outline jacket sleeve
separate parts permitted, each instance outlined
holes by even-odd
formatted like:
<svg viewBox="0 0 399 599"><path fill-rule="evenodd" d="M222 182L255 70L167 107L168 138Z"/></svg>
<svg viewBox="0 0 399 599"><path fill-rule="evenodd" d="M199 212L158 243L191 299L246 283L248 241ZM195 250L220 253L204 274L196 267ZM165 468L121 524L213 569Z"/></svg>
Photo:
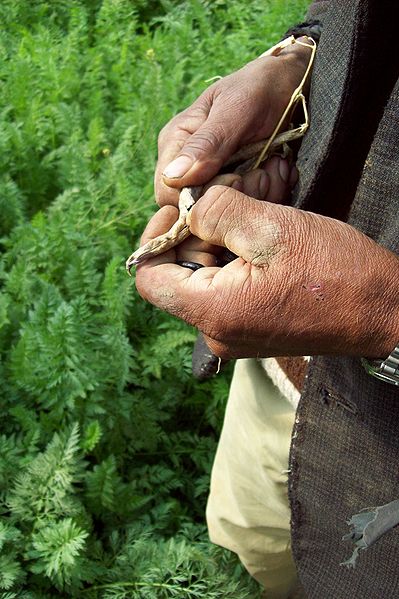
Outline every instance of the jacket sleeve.
<svg viewBox="0 0 399 599"><path fill-rule="evenodd" d="M319 20L323 22L324 15L326 14L329 8L332 3L331 0L314 0L309 7L306 16L307 20L311 20L315 19Z"/></svg>

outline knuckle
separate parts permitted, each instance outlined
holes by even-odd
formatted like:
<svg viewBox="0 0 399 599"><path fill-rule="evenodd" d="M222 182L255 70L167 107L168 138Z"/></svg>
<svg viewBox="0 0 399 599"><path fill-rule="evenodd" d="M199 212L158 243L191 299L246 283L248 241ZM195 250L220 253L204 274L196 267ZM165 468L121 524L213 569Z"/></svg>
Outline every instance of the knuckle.
<svg viewBox="0 0 399 599"><path fill-rule="evenodd" d="M189 122L197 122L201 121L205 119L209 111L211 104L212 103L207 94L203 94L199 96L195 102L183 111L177 115L176 119L180 121L183 124Z"/></svg>
<svg viewBox="0 0 399 599"><path fill-rule="evenodd" d="M314 226L318 216L312 213L299 210L293 207L284 207L284 210L279 211L279 224L281 233L280 235L286 248L295 250L306 244L306 239L312 239Z"/></svg>
<svg viewBox="0 0 399 599"><path fill-rule="evenodd" d="M212 240L217 236L220 229L220 225L228 216L232 209L235 191L230 188L222 186L214 186L208 190L203 198L194 206L191 216L190 228L191 232L204 240Z"/></svg>
<svg viewBox="0 0 399 599"><path fill-rule="evenodd" d="M224 212L235 202L237 191L229 187L221 185L214 185L207 191L204 197L208 200L205 209L208 210L213 209L222 211Z"/></svg>
<svg viewBox="0 0 399 599"><path fill-rule="evenodd" d="M205 155L210 154L214 154L217 149L221 146L224 140L224 133L222 129L213 127L212 129L208 128L202 128L192 135L192 136L186 144L184 149L190 149L194 151L198 157L198 152L199 152Z"/></svg>

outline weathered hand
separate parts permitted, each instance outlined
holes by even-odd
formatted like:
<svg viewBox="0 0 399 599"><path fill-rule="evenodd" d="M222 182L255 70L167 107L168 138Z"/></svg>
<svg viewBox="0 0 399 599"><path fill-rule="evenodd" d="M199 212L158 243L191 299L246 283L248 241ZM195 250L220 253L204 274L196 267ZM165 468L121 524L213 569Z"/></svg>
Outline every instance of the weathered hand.
<svg viewBox="0 0 399 599"><path fill-rule="evenodd" d="M240 257L222 268L211 266L194 272L174 264L176 251L172 250L138 267L136 282L140 294L150 302L195 326L205 334L210 348L217 356L233 357L321 354L365 355L371 357L387 356L399 339L399 258L350 226L329 218L292 208L255 200L231 188L217 186L209 189L191 210L190 228L198 239L196 251L204 244L203 257L211 256L210 247L226 247ZM146 229L145 237L152 237L167 229L176 217L176 209L170 205L159 210Z"/></svg>
<svg viewBox="0 0 399 599"><path fill-rule="evenodd" d="M270 56L256 59L238 71L213 84L188 108L171 120L160 133L158 144L158 162L155 175L155 187L157 202L161 205L177 205L178 197L178 190L185 186L192 186L206 183L217 174L227 158L243 145L257 141L269 136L272 132L288 103L294 90L301 81L310 57L310 48L295 44L283 50L278 57Z"/></svg>
<svg viewBox="0 0 399 599"><path fill-rule="evenodd" d="M260 200L264 200L275 203L289 203L291 196L291 191L298 178L298 170L289 161L278 156L273 156L264 163L262 167L251 171L242 176L228 173L214 177L204 188L204 192L214 186L221 185L234 188L247 196ZM199 239L193 235L175 248L177 261L195 262L207 266L217 265L223 258L224 248L213 245Z"/></svg>

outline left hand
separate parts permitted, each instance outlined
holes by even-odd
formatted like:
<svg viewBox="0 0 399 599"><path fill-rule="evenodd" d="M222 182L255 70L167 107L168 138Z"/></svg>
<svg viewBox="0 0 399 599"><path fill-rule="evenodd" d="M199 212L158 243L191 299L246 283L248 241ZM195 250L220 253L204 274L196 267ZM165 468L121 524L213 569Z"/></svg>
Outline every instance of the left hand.
<svg viewBox="0 0 399 599"><path fill-rule="evenodd" d="M215 185L207 191L190 211L190 229L197 239L191 238L179 247L148 261L137 268L136 285L143 298L195 326L204 333L209 346L215 355L225 358L328 354L386 357L399 340L399 258L351 226L330 218L292 208L254 199L234 189ZM166 205L151 220L144 234L145 241L167 230L176 218L177 209ZM215 254L224 246L240 257L222 268L216 265ZM196 260L207 266L195 272L174 264L176 259Z"/></svg>

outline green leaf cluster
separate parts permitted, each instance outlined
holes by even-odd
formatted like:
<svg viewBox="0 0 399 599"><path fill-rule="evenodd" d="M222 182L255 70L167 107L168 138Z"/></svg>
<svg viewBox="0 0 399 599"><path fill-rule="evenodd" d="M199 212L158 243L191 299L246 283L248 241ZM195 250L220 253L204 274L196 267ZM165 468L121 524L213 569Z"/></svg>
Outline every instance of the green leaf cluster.
<svg viewBox="0 0 399 599"><path fill-rule="evenodd" d="M247 4L236 0L150 0L1 0L0 11L0 289L0 599L48 599L53 597L124 598L208 597L255 598L258 587L248 579L232 555L208 544L203 520L210 470L223 416L229 374L199 385L191 377L190 354L195 332L142 302L124 270L124 261L136 245L149 215L154 211L152 179L156 156L156 138L161 127L206 87L205 79L230 72L275 43L288 25L301 19L307 4L305 0L255 0Z"/></svg>

